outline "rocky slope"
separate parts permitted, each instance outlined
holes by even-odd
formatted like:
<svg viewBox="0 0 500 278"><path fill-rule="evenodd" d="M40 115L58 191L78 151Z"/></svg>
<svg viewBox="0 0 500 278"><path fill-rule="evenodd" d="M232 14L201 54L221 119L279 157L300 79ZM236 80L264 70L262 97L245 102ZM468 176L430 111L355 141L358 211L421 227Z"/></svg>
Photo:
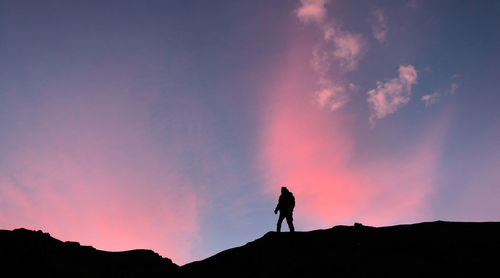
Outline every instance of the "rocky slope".
<svg viewBox="0 0 500 278"><path fill-rule="evenodd" d="M76 242L63 242L53 238L47 233L22 229L17 229L12 231L0 230L0 272L3 277L177 277L179 268L170 260L162 257L150 250L135 250L120 252L109 252L98 250L90 246L82 246Z"/></svg>
<svg viewBox="0 0 500 278"><path fill-rule="evenodd" d="M497 275L500 263L500 222L474 223L437 221L433 222L376 228L357 224L353 226L337 226L330 229L306 232L282 233L269 232L262 237L243 246L227 250L201 261L193 262L180 267L150 250L134 250L122 252L105 252L73 242L62 242L45 233L19 229L12 231L0 230L0 260L3 277L30 277L34 276L67 277L327 277L422 277L430 276L461 277L471 277Z"/></svg>
<svg viewBox="0 0 500 278"><path fill-rule="evenodd" d="M500 265L500 223L463 223L439 221L435 222L377 228L358 225L350 226L339 226L326 230L320 230L308 232L282 233L269 232L263 237L240 247L224 251L205 260L188 264L181 267L181 273L186 277L281 277L426 277L443 276L447 277L464 276L474 277L497 273Z"/></svg>

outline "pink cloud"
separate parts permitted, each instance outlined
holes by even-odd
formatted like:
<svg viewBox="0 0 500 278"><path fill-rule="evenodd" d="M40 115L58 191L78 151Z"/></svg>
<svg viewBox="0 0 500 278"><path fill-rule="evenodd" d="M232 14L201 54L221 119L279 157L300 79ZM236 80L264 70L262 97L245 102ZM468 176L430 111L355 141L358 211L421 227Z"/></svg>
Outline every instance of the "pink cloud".
<svg viewBox="0 0 500 278"><path fill-rule="evenodd" d="M438 102L439 100L439 92L436 91L436 92L422 96L421 99L425 104L426 107L428 107Z"/></svg>
<svg viewBox="0 0 500 278"><path fill-rule="evenodd" d="M273 196L277 195L281 186L288 186L297 198L296 217L297 227L304 229L311 229L345 223L350 224L357 221L373 225L393 224L402 221L413 221L425 218L428 198L436 186L436 173L442 136L446 124L438 123L423 137L402 149L360 161L356 161L356 145L369 143L355 136L350 124L353 120L348 114L339 112L334 116L316 108L307 101L307 84L311 82L297 71L304 66L291 52L290 60L295 62L271 83L263 96L270 106L266 115L261 136L261 160L266 178L265 192ZM416 76L407 71L408 67L401 67L400 86L404 87L416 80Z"/></svg>
<svg viewBox="0 0 500 278"><path fill-rule="evenodd" d="M417 73L415 69L412 65L404 66L405 65L400 65L398 72L399 74L399 78L402 84L406 86L406 90L411 91L411 86L416 83L417 77Z"/></svg>
<svg viewBox="0 0 500 278"><path fill-rule="evenodd" d="M363 53L364 45L363 37L359 34L344 32L335 31L331 39L333 42L334 47L333 51L333 55L340 63L343 68L349 71L356 69L358 63Z"/></svg>
<svg viewBox="0 0 500 278"><path fill-rule="evenodd" d="M301 5L296 11L297 17L302 21L306 23L311 21L319 23L323 21L326 16L326 10L325 6L328 0L301 0Z"/></svg>
<svg viewBox="0 0 500 278"><path fill-rule="evenodd" d="M417 82L417 73L412 65L405 66L401 64L398 71L399 76L386 82L377 81L377 88L368 91L368 98L367 100L370 106L372 112L370 118L369 118L371 126L374 127L376 119L381 119L390 114L394 113L410 101L411 93L411 87Z"/></svg>
<svg viewBox="0 0 500 278"><path fill-rule="evenodd" d="M338 86L330 86L315 93L317 97L316 99L318 103L321 108L327 107L329 110L334 111L342 107L348 100L346 95L345 88Z"/></svg>
<svg viewBox="0 0 500 278"><path fill-rule="evenodd" d="M356 69L359 61L365 52L366 44L362 35L360 34L345 31L337 25L331 24L324 24L321 26L323 33L323 38L326 44L331 44L332 48L330 51L330 57L341 65L342 69L348 71L352 71Z"/></svg>

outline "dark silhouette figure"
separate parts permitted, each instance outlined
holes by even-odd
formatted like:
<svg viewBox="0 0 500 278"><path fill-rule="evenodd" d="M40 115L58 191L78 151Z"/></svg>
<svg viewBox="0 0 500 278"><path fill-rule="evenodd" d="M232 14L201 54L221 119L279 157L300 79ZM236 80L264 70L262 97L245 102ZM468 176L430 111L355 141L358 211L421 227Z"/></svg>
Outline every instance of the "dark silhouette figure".
<svg viewBox="0 0 500 278"><path fill-rule="evenodd" d="M290 232L294 232L293 219L293 210L295 206L295 199L293 195L286 187L281 187L281 194L279 198L278 204L274 212L276 215L279 210L280 212L279 218L277 224L277 232L281 232L281 225L283 220L286 219Z"/></svg>

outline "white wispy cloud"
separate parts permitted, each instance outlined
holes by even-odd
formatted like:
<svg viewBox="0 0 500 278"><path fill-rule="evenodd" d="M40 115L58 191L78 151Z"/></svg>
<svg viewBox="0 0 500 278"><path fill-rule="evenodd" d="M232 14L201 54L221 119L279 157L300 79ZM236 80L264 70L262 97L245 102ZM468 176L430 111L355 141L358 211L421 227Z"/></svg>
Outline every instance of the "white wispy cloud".
<svg viewBox="0 0 500 278"><path fill-rule="evenodd" d="M368 91L368 102L371 110L371 114L369 119L372 129L375 125L375 120L383 118L390 114L394 113L410 101L411 91L412 86L417 82L417 73L415 69L412 65L400 65L398 71L398 77L391 79L386 82L377 81L377 88Z"/></svg>
<svg viewBox="0 0 500 278"><path fill-rule="evenodd" d="M318 76L319 89L314 94L316 101L321 108L327 108L333 111L340 108L349 101L349 92L357 90L357 86L354 84L345 85L338 81L333 79L331 74L330 69L333 64L337 64L341 70L348 72L356 69L365 49L365 43L363 37L359 34L345 31L337 25L333 24L333 20L328 20L326 5L329 1L327 0L300 0L301 5L296 11L296 15L299 20L305 24L312 24L318 28L322 33L322 39L317 47L313 50L312 55L311 64Z"/></svg>
<svg viewBox="0 0 500 278"><path fill-rule="evenodd" d="M315 23L323 34L322 48L326 49L321 53L316 48L313 52L313 65L318 63L318 54L321 54L321 59L323 65L327 64L327 68L334 61L339 63L344 70L349 71L356 69L358 63L364 51L366 45L361 34L345 31L339 26L332 23L326 23L327 11L325 7L328 1L324 0L301 0L301 6L298 8L296 13L298 18L304 23Z"/></svg>
<svg viewBox="0 0 500 278"><path fill-rule="evenodd" d="M348 100L345 87L332 85L324 88L316 92L316 100L321 108L326 108L332 111L336 110L343 106Z"/></svg>
<svg viewBox="0 0 500 278"><path fill-rule="evenodd" d="M333 43L333 50L332 54L334 59L339 62L342 68L347 71L352 71L356 69L359 61L362 56L365 44L363 38L360 34L345 32L339 30L331 32L336 29L332 28L329 28L329 33L328 37Z"/></svg>
<svg viewBox="0 0 500 278"><path fill-rule="evenodd" d="M428 107L438 102L439 101L439 97L440 95L438 91L436 91L436 92L422 96L421 99L425 104L426 107Z"/></svg>
<svg viewBox="0 0 500 278"><path fill-rule="evenodd" d="M374 22L371 27L372 27L372 32L374 37L381 43L385 43L387 39L388 27L388 21L387 17L385 13L382 9L373 9L371 13L374 19Z"/></svg>

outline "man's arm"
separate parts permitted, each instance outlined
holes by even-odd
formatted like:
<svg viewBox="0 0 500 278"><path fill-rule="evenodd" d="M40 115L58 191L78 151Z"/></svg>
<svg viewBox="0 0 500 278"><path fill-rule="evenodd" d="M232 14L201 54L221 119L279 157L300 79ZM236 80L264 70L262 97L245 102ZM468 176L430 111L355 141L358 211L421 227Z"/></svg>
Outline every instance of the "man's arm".
<svg viewBox="0 0 500 278"><path fill-rule="evenodd" d="M278 203L274 211L275 214L277 214L277 213L280 209L281 199L281 195L278 202Z"/></svg>

